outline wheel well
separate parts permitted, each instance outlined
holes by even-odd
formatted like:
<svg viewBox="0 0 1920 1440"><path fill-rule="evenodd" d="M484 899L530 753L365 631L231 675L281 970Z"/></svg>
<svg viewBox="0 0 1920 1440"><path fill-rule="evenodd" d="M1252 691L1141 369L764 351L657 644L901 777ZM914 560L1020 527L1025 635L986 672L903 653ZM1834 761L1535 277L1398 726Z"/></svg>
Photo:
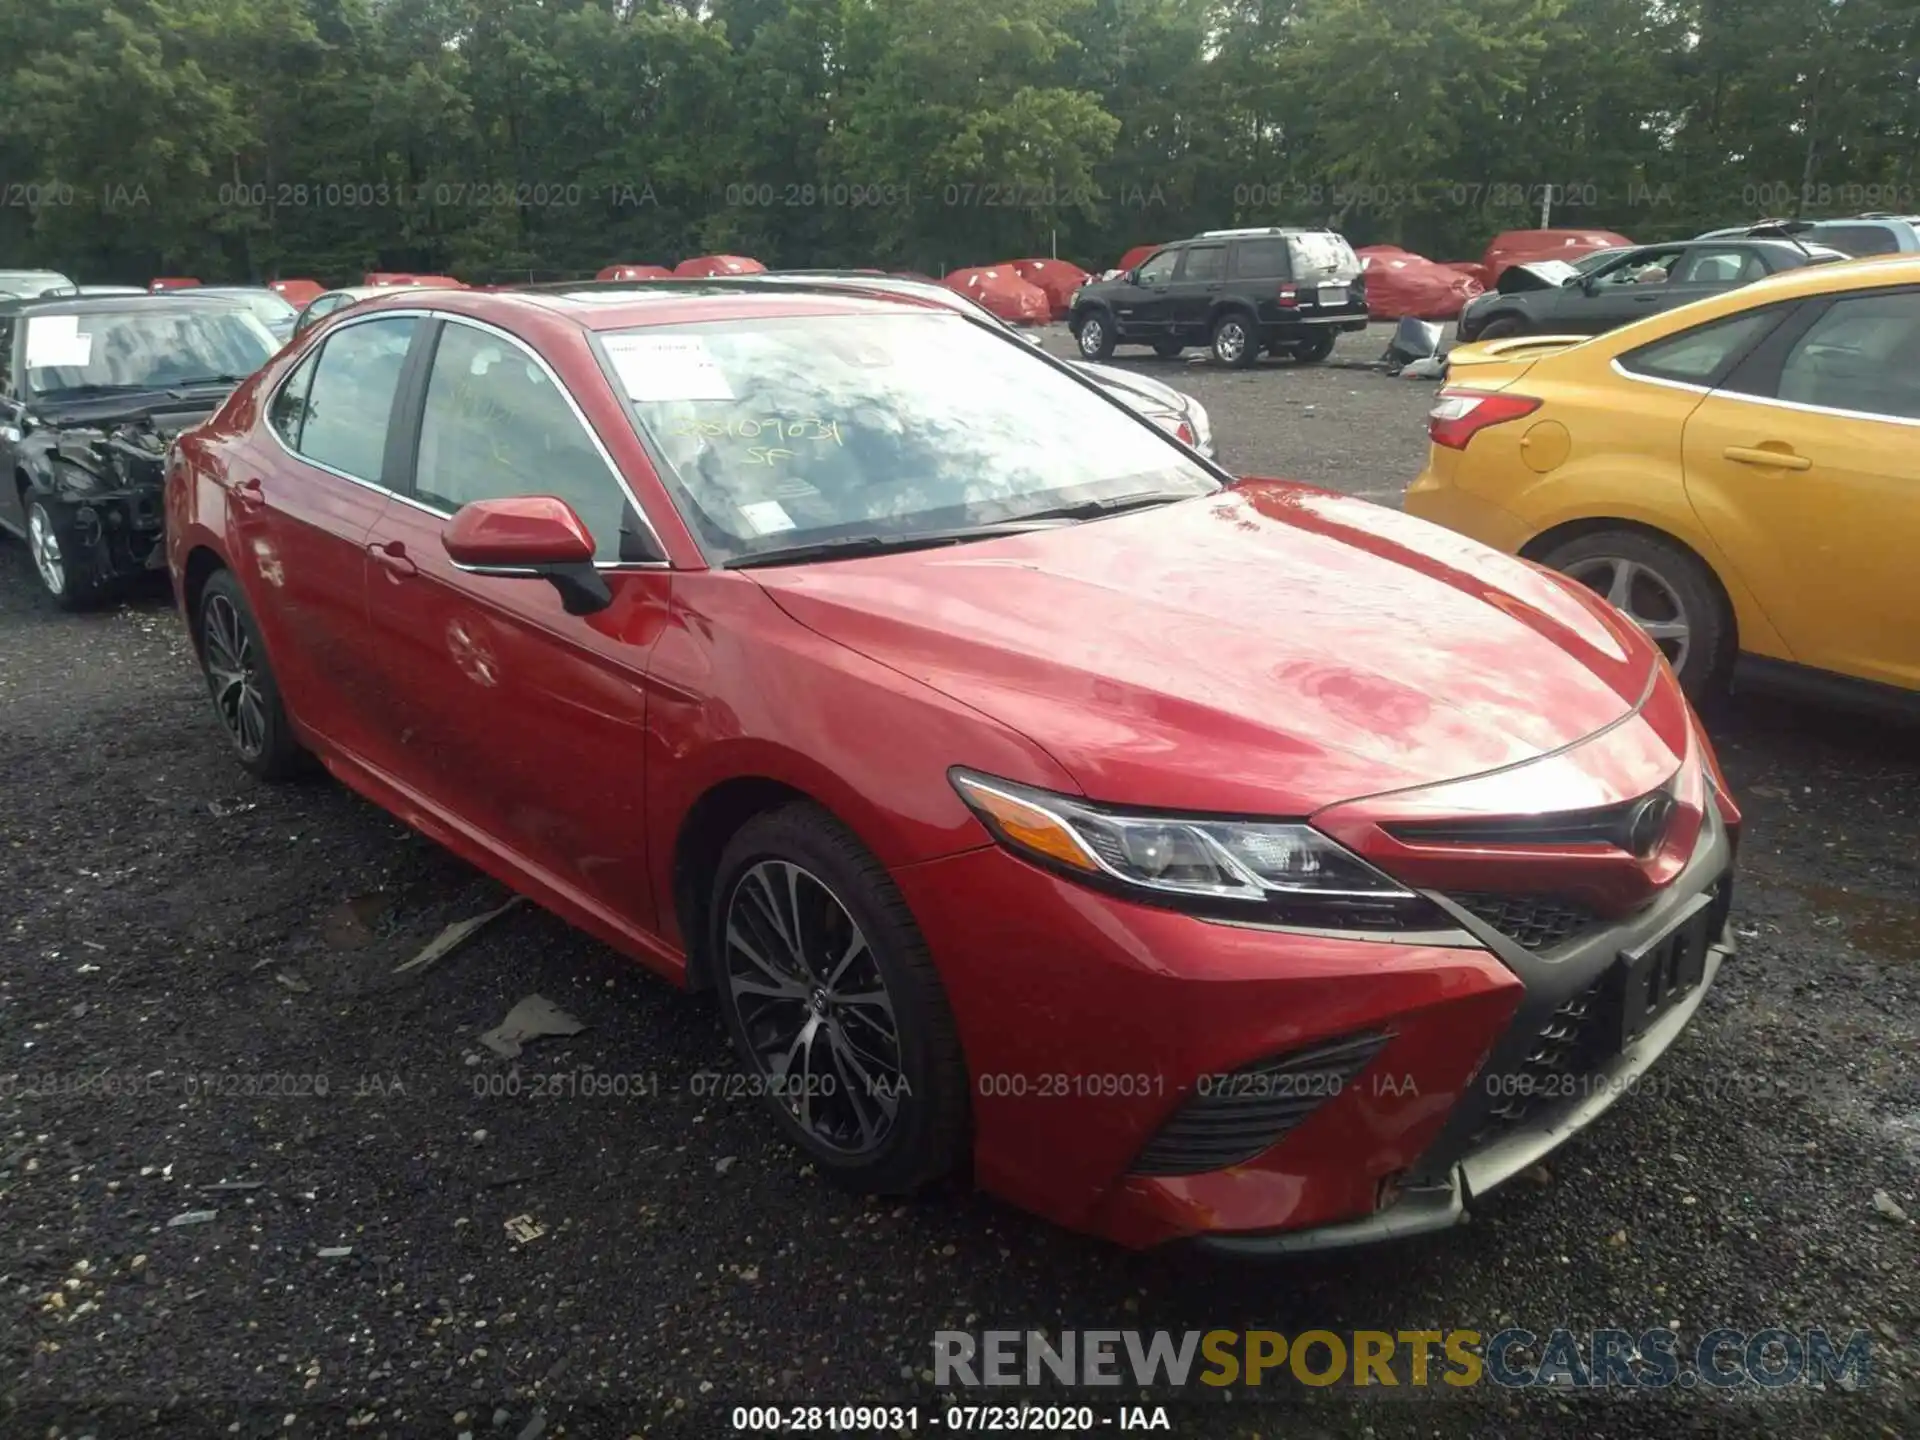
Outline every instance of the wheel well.
<svg viewBox="0 0 1920 1440"><path fill-rule="evenodd" d="M1240 299L1229 299L1217 303L1208 318L1209 334L1220 319L1229 314L1239 314L1251 320L1258 326L1258 314L1254 307L1247 301Z"/></svg>
<svg viewBox="0 0 1920 1440"><path fill-rule="evenodd" d="M1639 534L1675 548L1696 561L1707 576L1720 602L1728 633L1727 642L1730 646L1738 646L1738 618L1726 588L1713 564L1686 542L1660 528L1635 521L1617 518L1588 518L1564 523L1533 537L1522 546L1519 553L1522 558L1543 563L1545 554L1561 545L1585 535L1613 531L1625 531Z"/></svg>
<svg viewBox="0 0 1920 1440"><path fill-rule="evenodd" d="M797 801L812 801L812 797L789 785L764 777L738 777L711 788L695 802L682 823L676 844L673 871L674 901L688 957L687 988L701 991L711 983L705 920L720 856L735 833L751 818Z"/></svg>
<svg viewBox="0 0 1920 1440"><path fill-rule="evenodd" d="M201 594L208 580L220 570L226 568L217 553L206 547L200 546L192 550L188 556L183 579L183 598L193 643L198 646L198 610Z"/></svg>

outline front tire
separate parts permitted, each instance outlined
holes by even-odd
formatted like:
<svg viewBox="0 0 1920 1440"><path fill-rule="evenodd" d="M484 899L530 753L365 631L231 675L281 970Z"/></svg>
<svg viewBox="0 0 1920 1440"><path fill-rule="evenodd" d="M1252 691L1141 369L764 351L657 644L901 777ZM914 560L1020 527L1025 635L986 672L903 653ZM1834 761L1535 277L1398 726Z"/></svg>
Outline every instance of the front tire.
<svg viewBox="0 0 1920 1440"><path fill-rule="evenodd" d="M43 590L62 610L81 611L97 604L105 597L106 589L94 572L91 556L72 540L71 532L63 533L43 500L33 497L26 500L29 545L35 572Z"/></svg>
<svg viewBox="0 0 1920 1440"><path fill-rule="evenodd" d="M1252 365L1259 353L1259 346L1255 337L1253 323L1248 316L1239 312L1228 312L1215 320L1210 339L1210 348L1214 359L1220 364L1234 368L1243 368Z"/></svg>
<svg viewBox="0 0 1920 1440"><path fill-rule="evenodd" d="M834 1182L863 1193L910 1194L956 1171L967 1152L968 1082L955 1024L923 937L885 868L837 820L811 803L795 803L748 820L722 852L710 907L709 933L715 988L736 1051L783 1131Z"/></svg>
<svg viewBox="0 0 1920 1440"><path fill-rule="evenodd" d="M1514 317L1503 316L1491 320L1484 326L1476 337L1476 341L1482 342L1514 337L1526 333L1526 327L1522 321Z"/></svg>
<svg viewBox="0 0 1920 1440"><path fill-rule="evenodd" d="M1103 311L1093 310L1083 315L1073 329L1076 345L1083 359L1094 361L1104 361L1112 356L1116 340L1111 319Z"/></svg>
<svg viewBox="0 0 1920 1440"><path fill-rule="evenodd" d="M307 758L287 719L259 629L238 582L230 571L221 570L208 579L196 606L195 640L216 714L240 764L261 781L288 779L304 770Z"/></svg>
<svg viewBox="0 0 1920 1440"><path fill-rule="evenodd" d="M1634 530L1620 529L1583 534L1540 555L1541 562L1592 588L1641 627L1667 657L1688 696L1697 702L1721 688L1735 648L1733 621L1726 602L1708 568L1692 554L1670 541Z"/></svg>

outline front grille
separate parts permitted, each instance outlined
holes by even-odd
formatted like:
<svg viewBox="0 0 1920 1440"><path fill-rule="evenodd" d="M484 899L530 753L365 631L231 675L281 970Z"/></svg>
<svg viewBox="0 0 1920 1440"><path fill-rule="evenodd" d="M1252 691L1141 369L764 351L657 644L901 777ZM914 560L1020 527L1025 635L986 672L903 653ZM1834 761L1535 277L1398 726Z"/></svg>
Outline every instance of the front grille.
<svg viewBox="0 0 1920 1440"><path fill-rule="evenodd" d="M1600 981L1561 1005L1541 1028L1523 1059L1512 1068L1483 1074L1477 1082L1485 1088L1491 1102L1483 1122L1470 1139L1468 1147L1476 1149L1499 1139L1521 1125L1538 1109L1581 1096L1580 1078L1594 1074L1609 1057L1601 1035L1607 1019Z"/></svg>
<svg viewBox="0 0 1920 1440"><path fill-rule="evenodd" d="M1592 911L1560 896L1519 894L1475 893L1454 894L1451 898L1479 920L1531 951L1547 950L1576 937L1605 922Z"/></svg>
<svg viewBox="0 0 1920 1440"><path fill-rule="evenodd" d="M1172 1116L1135 1161L1130 1172L1139 1175L1183 1175L1223 1169L1249 1160L1269 1149L1326 1102L1334 1098L1373 1059L1390 1037L1373 1033L1343 1039L1260 1062L1232 1072L1201 1077L1193 1096Z"/></svg>

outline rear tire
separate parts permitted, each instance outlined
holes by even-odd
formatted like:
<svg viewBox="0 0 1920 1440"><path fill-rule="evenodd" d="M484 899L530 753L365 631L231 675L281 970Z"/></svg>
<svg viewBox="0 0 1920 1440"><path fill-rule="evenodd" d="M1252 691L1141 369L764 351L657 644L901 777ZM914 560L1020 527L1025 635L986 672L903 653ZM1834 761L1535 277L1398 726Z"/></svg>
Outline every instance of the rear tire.
<svg viewBox="0 0 1920 1440"><path fill-rule="evenodd" d="M752 818L727 843L718 865L708 920L715 991L737 1053L779 1126L825 1176L858 1192L895 1194L916 1192L959 1169L968 1150L968 1078L953 1017L928 949L902 896L884 868L839 821L818 807L802 801Z"/></svg>
<svg viewBox="0 0 1920 1440"><path fill-rule="evenodd" d="M1092 361L1104 361L1112 356L1116 342L1111 319L1103 310L1091 310L1081 316L1071 329L1081 358Z"/></svg>
<svg viewBox="0 0 1920 1440"><path fill-rule="evenodd" d="M195 608L195 643L217 717L240 764L258 779L271 782L292 778L307 768L308 756L292 733L258 626L239 584L230 571L219 570L206 581Z"/></svg>
<svg viewBox="0 0 1920 1440"><path fill-rule="evenodd" d="M1541 562L1582 582L1643 627L1667 657L1690 700L1701 701L1723 687L1736 646L1733 616L1713 576L1703 563L1676 543L1635 530L1619 529L1582 534L1541 554Z"/></svg>
<svg viewBox="0 0 1920 1440"><path fill-rule="evenodd" d="M1210 349L1216 362L1232 368L1244 368L1253 364L1260 352L1252 319L1244 313L1231 311L1216 318L1210 337Z"/></svg>
<svg viewBox="0 0 1920 1440"><path fill-rule="evenodd" d="M1336 337L1330 332L1314 335L1293 349L1294 360L1300 363L1318 363L1326 360L1333 353Z"/></svg>

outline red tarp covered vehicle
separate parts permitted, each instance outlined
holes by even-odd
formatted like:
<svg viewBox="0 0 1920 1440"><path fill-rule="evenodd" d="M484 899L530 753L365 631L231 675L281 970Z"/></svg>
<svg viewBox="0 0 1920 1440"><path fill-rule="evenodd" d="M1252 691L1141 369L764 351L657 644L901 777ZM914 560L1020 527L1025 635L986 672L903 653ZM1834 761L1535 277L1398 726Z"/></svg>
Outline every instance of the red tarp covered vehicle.
<svg viewBox="0 0 1920 1440"><path fill-rule="evenodd" d="M1455 318L1466 301L1483 292L1483 285L1468 276L1396 246L1368 246L1357 251L1365 278L1367 307L1370 318L1395 320L1409 316L1424 320L1446 320Z"/></svg>
<svg viewBox="0 0 1920 1440"><path fill-rule="evenodd" d="M1481 285L1484 290L1488 283L1486 268L1480 261L1457 261L1439 262L1444 268L1458 272L1471 278Z"/></svg>
<svg viewBox="0 0 1920 1440"><path fill-rule="evenodd" d="M1051 317L1051 309L1046 293L1037 286L1022 279L1010 264L965 268L949 273L941 283L972 299L1003 320L1016 325L1044 325Z"/></svg>
<svg viewBox="0 0 1920 1440"><path fill-rule="evenodd" d="M151 280L148 287L150 294L173 290L196 288L202 283L199 279L190 277L158 277Z"/></svg>
<svg viewBox="0 0 1920 1440"><path fill-rule="evenodd" d="M1074 293L1091 278L1089 273L1070 262L1054 258L1037 258L1013 261L1013 267L1018 276L1041 289L1048 298L1051 320L1058 321L1064 319L1069 311Z"/></svg>
<svg viewBox="0 0 1920 1440"><path fill-rule="evenodd" d="M595 279L599 281L620 280L639 280L671 277L674 273L670 268L654 264L616 264L605 267L596 274Z"/></svg>
<svg viewBox="0 0 1920 1440"><path fill-rule="evenodd" d="M1142 263L1158 250L1163 248L1162 244L1136 245L1121 256L1115 267L1119 271L1128 271Z"/></svg>
<svg viewBox="0 0 1920 1440"><path fill-rule="evenodd" d="M749 257L717 255L684 259L676 265L672 273L676 277L703 277L763 273L767 269L762 263Z"/></svg>
<svg viewBox="0 0 1920 1440"><path fill-rule="evenodd" d="M1484 269L1482 284L1491 288L1510 265L1551 259L1571 262L1595 250L1631 246L1634 242L1619 234L1603 230L1565 229L1503 231L1489 243L1481 262Z"/></svg>
<svg viewBox="0 0 1920 1440"><path fill-rule="evenodd" d="M291 278L268 281L268 288L296 307L302 307L325 290L319 282L305 278Z"/></svg>

